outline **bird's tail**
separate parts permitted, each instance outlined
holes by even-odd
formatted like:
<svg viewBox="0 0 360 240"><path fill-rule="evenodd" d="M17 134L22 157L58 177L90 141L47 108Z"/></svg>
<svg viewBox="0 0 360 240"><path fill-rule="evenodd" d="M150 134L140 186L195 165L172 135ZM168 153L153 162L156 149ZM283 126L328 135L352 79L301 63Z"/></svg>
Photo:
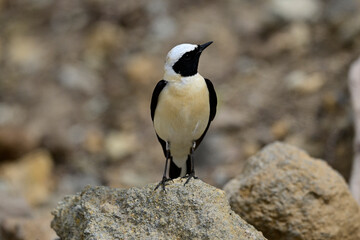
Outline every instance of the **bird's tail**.
<svg viewBox="0 0 360 240"><path fill-rule="evenodd" d="M191 170L191 161L190 156L189 154L186 161L180 160L180 161L176 159L173 160L173 158L170 159L169 176L172 179L185 176L186 174L190 174ZM182 166L179 167L179 166L174 163L179 163L183 162Z"/></svg>

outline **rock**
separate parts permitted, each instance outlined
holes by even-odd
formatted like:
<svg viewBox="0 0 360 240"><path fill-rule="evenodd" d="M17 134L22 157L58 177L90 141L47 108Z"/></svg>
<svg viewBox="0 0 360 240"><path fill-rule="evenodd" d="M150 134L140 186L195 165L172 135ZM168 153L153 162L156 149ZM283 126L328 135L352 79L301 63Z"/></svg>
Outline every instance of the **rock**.
<svg viewBox="0 0 360 240"><path fill-rule="evenodd" d="M309 240L332 239L353 240L360 239L360 211L359 207L351 195L343 178L323 161L309 157L306 153L292 146L280 143L275 143L268 146L256 155L249 159L242 173L225 185L225 189L233 210L263 233L268 239L285 240Z"/></svg>
<svg viewBox="0 0 360 240"><path fill-rule="evenodd" d="M244 221L230 209L224 192L198 180L192 180L188 185L183 186L185 179L177 179L167 185L166 192L160 190L154 191L155 183L142 188L114 189L106 187L87 187L80 193L65 198L52 213L54 217L51 226L63 240L78 239L189 239L265 239L262 234Z"/></svg>
<svg viewBox="0 0 360 240"><path fill-rule="evenodd" d="M2 179L6 182L11 185L14 191L18 191L22 193L25 197L30 205L37 205L45 203L48 199L52 189L53 183L53 161L49 153L45 150L36 150L26 155L17 161L0 165L0 175Z"/></svg>

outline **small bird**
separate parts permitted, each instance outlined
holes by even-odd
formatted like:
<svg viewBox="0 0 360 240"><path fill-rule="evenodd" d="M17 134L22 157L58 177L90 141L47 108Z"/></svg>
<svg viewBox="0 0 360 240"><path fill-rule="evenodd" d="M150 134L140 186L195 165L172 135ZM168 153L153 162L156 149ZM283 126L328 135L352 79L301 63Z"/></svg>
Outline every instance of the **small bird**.
<svg viewBox="0 0 360 240"><path fill-rule="evenodd" d="M169 51L167 55L164 67L165 72L162 80L158 82L153 92L151 102L151 116L157 137L163 149L166 160L165 167L162 180L160 181L155 190L161 185L164 191L167 181L179 177L187 178L186 185L192 177L196 179L194 168L194 160L192 155L203 139L210 125L216 114L217 98L215 90L211 81L202 77L198 72L199 59L201 54L213 41L201 45L187 44L181 44L176 46ZM169 172L169 179L166 175L169 160L170 161Z"/></svg>

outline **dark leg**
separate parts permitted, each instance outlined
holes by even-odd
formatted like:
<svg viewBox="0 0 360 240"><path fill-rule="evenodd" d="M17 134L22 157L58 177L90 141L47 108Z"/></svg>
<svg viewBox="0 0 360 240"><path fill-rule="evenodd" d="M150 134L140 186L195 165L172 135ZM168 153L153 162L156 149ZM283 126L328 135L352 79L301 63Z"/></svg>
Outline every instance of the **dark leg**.
<svg viewBox="0 0 360 240"><path fill-rule="evenodd" d="M191 178L197 179L199 178L195 176L194 165L194 163L193 156L192 156L196 146L196 142L194 141L190 151L191 168L190 174L186 175L185 178L187 177L187 179L185 183L184 182L184 186L189 182Z"/></svg>
<svg viewBox="0 0 360 240"><path fill-rule="evenodd" d="M166 160L165 167L162 180L160 181L154 190L155 190L161 185L163 190L165 191L165 188L166 182L172 180L171 178L167 178L166 176L166 172L168 167L168 163L170 156L170 149L169 144L170 143L166 142Z"/></svg>

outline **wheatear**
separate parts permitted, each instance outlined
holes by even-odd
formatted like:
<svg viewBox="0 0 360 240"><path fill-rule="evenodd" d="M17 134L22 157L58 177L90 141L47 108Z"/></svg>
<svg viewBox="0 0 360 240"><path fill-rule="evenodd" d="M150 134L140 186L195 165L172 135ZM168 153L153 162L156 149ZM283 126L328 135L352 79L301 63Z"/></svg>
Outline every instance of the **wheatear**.
<svg viewBox="0 0 360 240"><path fill-rule="evenodd" d="M213 42L209 42L201 45L187 44L180 44L171 49L167 56L164 68L165 71L163 80L159 81L154 90L151 101L151 115L153 123L158 139L162 146L166 159L165 168L162 179L155 189L161 185L164 190L167 181L178 177L186 177L187 179L184 185L188 183L191 178L196 178L194 170L194 163L192 155L203 139L210 125L216 114L217 98L213 85L210 80L204 78L197 72L200 56L203 50ZM167 167L170 159L169 178L166 177Z"/></svg>

